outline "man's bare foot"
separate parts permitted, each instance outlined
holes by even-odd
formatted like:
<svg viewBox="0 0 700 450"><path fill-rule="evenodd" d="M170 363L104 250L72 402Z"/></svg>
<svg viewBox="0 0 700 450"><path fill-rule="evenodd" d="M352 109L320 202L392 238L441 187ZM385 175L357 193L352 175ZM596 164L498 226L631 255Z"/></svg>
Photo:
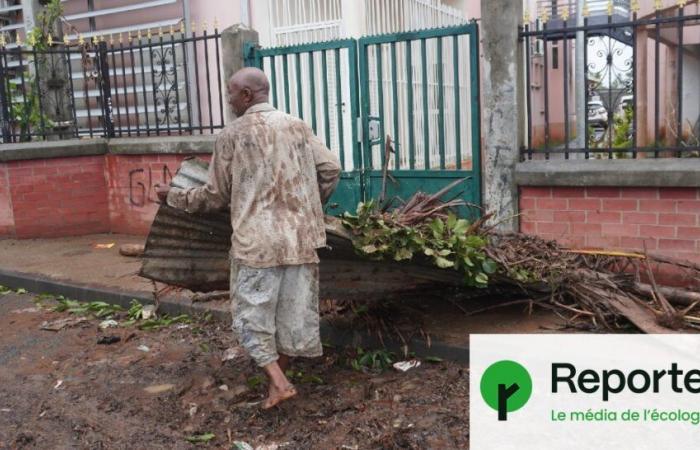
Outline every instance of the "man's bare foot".
<svg viewBox="0 0 700 450"><path fill-rule="evenodd" d="M271 384L269 390L269 394L266 400L263 404L262 408L266 410L271 408L284 401L297 395L297 392L294 386L290 384L284 389L279 389Z"/></svg>

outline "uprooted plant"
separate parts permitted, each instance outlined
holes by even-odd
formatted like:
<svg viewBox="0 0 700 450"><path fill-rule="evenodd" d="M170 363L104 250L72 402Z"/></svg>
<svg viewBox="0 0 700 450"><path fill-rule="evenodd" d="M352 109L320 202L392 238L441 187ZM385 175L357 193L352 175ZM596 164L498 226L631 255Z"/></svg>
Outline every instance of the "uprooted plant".
<svg viewBox="0 0 700 450"><path fill-rule="evenodd" d="M404 205L392 211L382 211L375 202L360 203L355 216L347 213L343 217L343 223L352 230L355 237L353 243L361 254L377 260L388 258L398 261L413 259L414 255L421 254L430 258L438 268L452 268L464 274L465 285L473 287L487 287L489 280L489 276L497 270L497 264L483 252L489 240L481 228L482 220L471 223L467 219L460 218L449 208L466 205L461 201L442 202L439 196L455 184L454 183L444 190L433 195L419 193L415 195Z"/></svg>
<svg viewBox="0 0 700 450"><path fill-rule="evenodd" d="M403 261L421 258L439 268L458 271L467 286L485 288L508 286L521 297L520 303L536 304L552 310L573 325L584 321L596 328L613 329L625 326L630 322L643 332L662 332L682 328L700 328L700 317L691 313L700 302L700 293L684 289L657 285L651 263L687 272L690 280L700 281L700 265L649 254L599 250L580 251L563 247L556 242L518 233L500 234L485 224L491 215L487 214L472 222L457 216L453 208L466 205L460 200L443 201L439 199L457 184L453 184L432 196L419 192L394 210L386 210L371 202L360 205L355 215L346 214L342 219L344 226L350 230L356 253L371 259Z"/></svg>

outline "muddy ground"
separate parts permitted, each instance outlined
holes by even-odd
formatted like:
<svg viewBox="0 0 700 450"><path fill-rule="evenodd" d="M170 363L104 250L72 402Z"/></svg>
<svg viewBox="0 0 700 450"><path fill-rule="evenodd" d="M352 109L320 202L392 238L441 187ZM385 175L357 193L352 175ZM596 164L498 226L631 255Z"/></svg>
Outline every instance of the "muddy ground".
<svg viewBox="0 0 700 450"><path fill-rule="evenodd" d="M235 448L235 440L268 449L463 448L468 448L468 368L452 362L427 362L403 374L391 369L378 373L366 373L350 368L353 359L358 360L354 350L327 348L324 358L294 363L295 380L300 396L269 412L259 410L265 393L256 368L246 356L222 362L222 354L233 345L229 331L221 324L203 320L153 331L143 331L133 327L99 330L96 318L58 331L40 330L42 322L76 316L50 311L51 301L38 309L31 295L10 293L0 296L0 448L81 449L142 449ZM216 436L206 444L191 444L186 438L211 433ZM96 344L101 335L118 335L121 341L107 345Z"/></svg>

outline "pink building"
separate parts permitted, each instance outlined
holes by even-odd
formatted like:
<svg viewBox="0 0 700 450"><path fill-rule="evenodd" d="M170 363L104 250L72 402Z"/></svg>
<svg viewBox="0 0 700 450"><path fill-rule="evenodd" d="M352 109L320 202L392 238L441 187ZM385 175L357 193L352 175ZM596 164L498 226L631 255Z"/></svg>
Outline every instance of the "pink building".
<svg viewBox="0 0 700 450"><path fill-rule="evenodd" d="M687 142L700 132L700 25L695 21L671 21L660 25L639 24L635 27L589 30L585 44L586 54L588 102L586 109L590 125L611 127L616 119L621 119L624 106L635 104L638 125L637 146L652 146L657 139L661 145L674 146L678 135L678 111L682 111L680 120L682 124L681 140ZM575 33L568 34L565 41L562 34L549 34L546 46L541 39L530 38L530 80L528 89L531 100L531 149L544 148L547 122L549 137L547 141L550 148L564 145L565 140L565 123L568 122L569 142L573 146L577 128L576 81L582 76L576 66L576 52ZM670 0L641 0L637 2L626 0L590 0L582 4L589 25L606 24L610 12L613 24L632 21L634 9L638 21L662 17L676 17L679 13L678 2ZM563 18L567 18L567 28L577 25L577 0L526 0L525 11L530 20L530 30L546 28L551 31L563 27ZM700 10L698 0L688 1L683 10L685 16L697 15ZM545 77L549 98L545 121ZM567 52L567 76L564 76L563 52ZM564 108L564 94L566 90L568 111ZM635 100L633 93L635 84L637 93ZM568 86L563 86L566 77Z"/></svg>

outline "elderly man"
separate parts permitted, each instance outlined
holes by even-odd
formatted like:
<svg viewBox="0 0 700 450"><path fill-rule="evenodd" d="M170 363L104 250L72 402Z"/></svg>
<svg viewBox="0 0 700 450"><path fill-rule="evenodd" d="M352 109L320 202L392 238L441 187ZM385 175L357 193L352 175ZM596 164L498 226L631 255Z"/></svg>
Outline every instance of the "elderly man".
<svg viewBox="0 0 700 450"><path fill-rule="evenodd" d="M296 390L286 377L284 371L291 357L319 357L322 353L319 331L318 298L319 285L317 249L327 245L322 207L334 190L339 178L340 166L337 157L326 148L304 121L274 109L268 102L269 84L264 72L255 68L245 68L233 74L227 85L230 106L238 118L223 129L216 140L207 185L193 189L161 188L157 194L170 205L191 213L197 213L230 208L233 233L231 252L231 291L234 315L233 328L241 345L266 373L270 381L268 397L262 407L267 409L297 394Z"/></svg>

